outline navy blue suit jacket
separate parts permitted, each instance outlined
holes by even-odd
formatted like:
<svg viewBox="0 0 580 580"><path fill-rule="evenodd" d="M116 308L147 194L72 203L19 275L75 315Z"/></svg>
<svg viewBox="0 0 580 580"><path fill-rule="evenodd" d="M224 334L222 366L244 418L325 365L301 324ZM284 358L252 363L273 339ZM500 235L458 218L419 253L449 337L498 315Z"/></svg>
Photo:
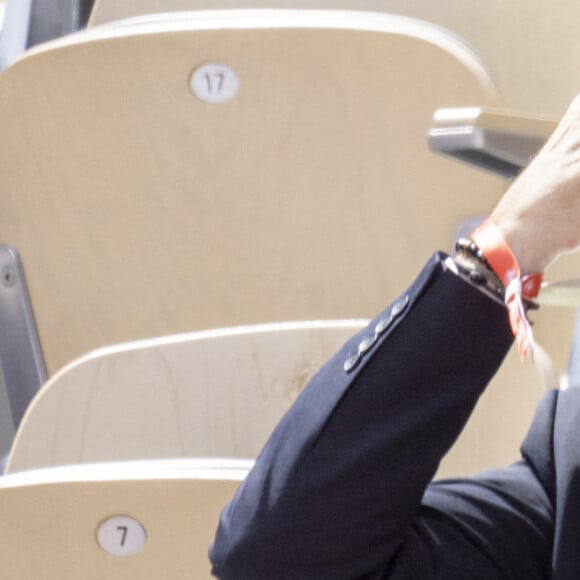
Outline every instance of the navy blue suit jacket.
<svg viewBox="0 0 580 580"><path fill-rule="evenodd" d="M352 339L319 371L277 427L232 502L225 507L210 555L215 575L223 579L247 580L464 579L468 580L523 579L580 580L580 389L550 393L543 399L516 464L468 479L430 483L441 459L459 435L477 401L513 343L504 307L448 269L438 254L428 264L409 290Z"/></svg>

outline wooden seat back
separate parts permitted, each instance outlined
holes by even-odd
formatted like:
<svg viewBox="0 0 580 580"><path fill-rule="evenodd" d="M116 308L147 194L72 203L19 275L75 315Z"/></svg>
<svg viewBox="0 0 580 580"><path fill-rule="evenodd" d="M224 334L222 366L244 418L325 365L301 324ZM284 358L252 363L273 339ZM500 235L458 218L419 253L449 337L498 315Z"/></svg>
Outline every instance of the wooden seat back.
<svg viewBox="0 0 580 580"><path fill-rule="evenodd" d="M336 321L315 323L293 323L211 331L122 345L94 352L73 363L51 378L33 402L23 420L10 454L7 471L12 472L60 465L109 461L187 457L220 457L255 458L276 424L312 375L347 339L364 326L362 321Z"/></svg>
<svg viewBox="0 0 580 580"><path fill-rule="evenodd" d="M179 20L92 30L34 50L0 76L0 149L0 229L3 241L16 247L22 256L49 373L88 351L109 344L209 328L279 321L371 317L407 285L435 248L450 248L459 219L486 213L502 193L504 182L429 153L425 138L434 111L442 107L492 103L498 96L487 72L474 53L452 36L423 23L376 14L299 11L239 11L192 14ZM190 91L191 74L207 63L222 63L237 74L240 90L232 100L217 105L201 101Z"/></svg>
<svg viewBox="0 0 580 580"><path fill-rule="evenodd" d="M183 460L167 461L137 462L74 466L32 471L0 478L0 511L3 515L0 530L0 544L3 580L61 580L65 578L82 578L86 580L157 580L161 578L194 578L202 580L211 578L208 549L213 539L221 509L232 496L250 466L248 462Z"/></svg>

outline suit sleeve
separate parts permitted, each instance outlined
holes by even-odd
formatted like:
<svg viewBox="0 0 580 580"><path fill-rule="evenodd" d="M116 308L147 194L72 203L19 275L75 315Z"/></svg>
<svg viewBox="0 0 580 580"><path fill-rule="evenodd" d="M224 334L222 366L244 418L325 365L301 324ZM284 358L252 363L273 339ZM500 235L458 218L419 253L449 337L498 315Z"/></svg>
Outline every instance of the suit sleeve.
<svg viewBox="0 0 580 580"><path fill-rule="evenodd" d="M505 533L521 532L522 557L549 541L550 499L527 461L479 480L445 483L427 488L444 454L457 438L478 399L502 361L512 342L504 307L444 267L442 255L435 255L409 290L373 320L367 328L352 339L320 370L278 425L233 500L223 510L214 543L210 550L214 576L227 580L409 578L520 578L494 555L494 545L508 539L491 521L503 522ZM459 571L475 570L476 575L441 575L444 570ZM528 502L539 507L524 509Z"/></svg>

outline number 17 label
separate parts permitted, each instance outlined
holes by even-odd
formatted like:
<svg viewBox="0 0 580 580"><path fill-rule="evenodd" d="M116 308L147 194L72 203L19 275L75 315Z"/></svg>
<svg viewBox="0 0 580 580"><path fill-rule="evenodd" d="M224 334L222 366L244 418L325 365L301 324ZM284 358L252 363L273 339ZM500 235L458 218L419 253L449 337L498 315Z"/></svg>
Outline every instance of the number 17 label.
<svg viewBox="0 0 580 580"><path fill-rule="evenodd" d="M201 66L195 70L190 79L190 87L193 93L201 100L208 103L222 103L233 99L236 95L239 89L239 79L235 72L229 67L222 64L212 63Z"/></svg>

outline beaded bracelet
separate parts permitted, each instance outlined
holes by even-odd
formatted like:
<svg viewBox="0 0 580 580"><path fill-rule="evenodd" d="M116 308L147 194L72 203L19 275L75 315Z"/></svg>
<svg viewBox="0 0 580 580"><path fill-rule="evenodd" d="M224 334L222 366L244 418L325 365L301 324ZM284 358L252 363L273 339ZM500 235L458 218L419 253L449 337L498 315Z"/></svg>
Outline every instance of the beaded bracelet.
<svg viewBox="0 0 580 580"><path fill-rule="evenodd" d="M490 265L484 255L481 249L476 245L474 241L466 238L460 238L456 241L455 248L456 252L460 252L471 256L485 266L488 270L493 271L492 267Z"/></svg>
<svg viewBox="0 0 580 580"><path fill-rule="evenodd" d="M455 261L462 270L462 272L473 284L484 287L494 295L502 302L505 294L505 289L503 285L492 270L468 252L458 250L454 257Z"/></svg>
<svg viewBox="0 0 580 580"><path fill-rule="evenodd" d="M469 277L472 282L479 285L485 283L488 289L499 296L504 297L505 293L505 287L492 268L485 256L483 252L473 240L461 237L455 242L456 260L459 260L462 266L469 271ZM539 309L539 304L526 297L522 297L526 310L535 310Z"/></svg>

